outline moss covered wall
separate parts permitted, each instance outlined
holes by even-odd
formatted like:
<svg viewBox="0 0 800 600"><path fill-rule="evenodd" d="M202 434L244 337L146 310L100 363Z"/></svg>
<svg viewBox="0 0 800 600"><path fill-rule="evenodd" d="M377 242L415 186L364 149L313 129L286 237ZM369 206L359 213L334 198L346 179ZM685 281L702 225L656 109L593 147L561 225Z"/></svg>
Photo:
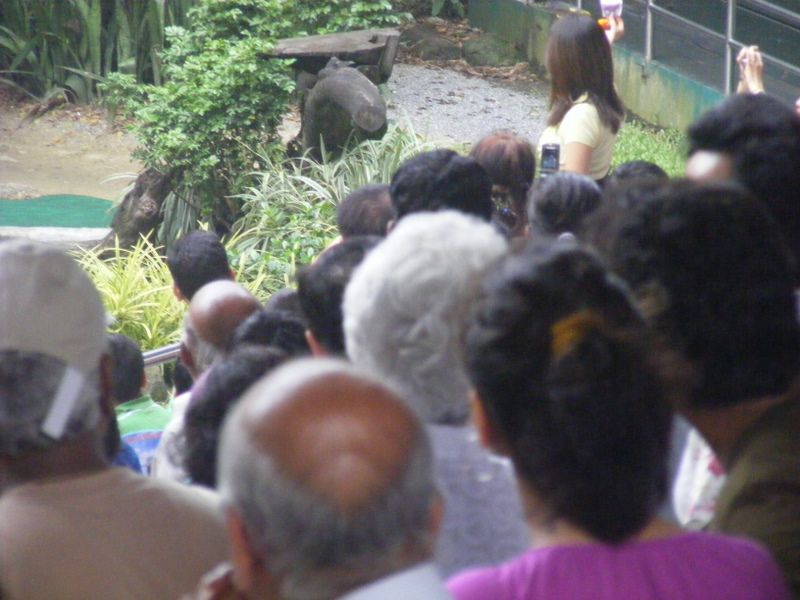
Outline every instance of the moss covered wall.
<svg viewBox="0 0 800 600"><path fill-rule="evenodd" d="M703 112L720 101L724 97L719 92L655 61L645 65L644 57L640 54L615 45L614 52L616 85L627 107L633 112L647 121L662 127L673 127L683 130ZM541 69L543 65L549 29L555 18L555 14L540 6L528 5L519 0L469 0L469 18L471 25L493 33L517 45L532 64Z"/></svg>

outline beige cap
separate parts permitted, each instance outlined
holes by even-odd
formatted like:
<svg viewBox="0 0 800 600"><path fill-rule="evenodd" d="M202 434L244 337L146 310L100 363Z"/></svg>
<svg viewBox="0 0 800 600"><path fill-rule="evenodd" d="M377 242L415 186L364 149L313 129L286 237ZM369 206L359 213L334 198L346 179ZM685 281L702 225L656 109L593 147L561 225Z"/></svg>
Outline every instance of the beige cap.
<svg viewBox="0 0 800 600"><path fill-rule="evenodd" d="M90 279L77 262L56 247L29 240L13 239L0 242L0 350L14 350L40 353L57 358L85 374L95 369L107 345L105 313L100 296Z"/></svg>
<svg viewBox="0 0 800 600"><path fill-rule="evenodd" d="M86 375L95 370L106 347L106 318L100 295L87 275L76 261L54 246L24 239L0 240L0 351L11 350L44 354L62 360L68 367L43 429L50 437L59 438L67 419L74 409Z"/></svg>

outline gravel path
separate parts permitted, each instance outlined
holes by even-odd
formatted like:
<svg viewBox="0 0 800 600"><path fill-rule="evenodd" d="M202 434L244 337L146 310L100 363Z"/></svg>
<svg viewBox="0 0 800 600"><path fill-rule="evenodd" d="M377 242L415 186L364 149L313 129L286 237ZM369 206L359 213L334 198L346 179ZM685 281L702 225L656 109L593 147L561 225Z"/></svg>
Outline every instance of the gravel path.
<svg viewBox="0 0 800 600"><path fill-rule="evenodd" d="M408 117L416 132L432 139L450 142L474 142L487 134L500 129L510 130L527 138L535 144L544 128L547 112L548 83L538 82L518 82L511 84L505 82L466 76L458 72L436 67L404 64L395 64L388 86L391 96L388 106L389 119L400 121Z"/></svg>

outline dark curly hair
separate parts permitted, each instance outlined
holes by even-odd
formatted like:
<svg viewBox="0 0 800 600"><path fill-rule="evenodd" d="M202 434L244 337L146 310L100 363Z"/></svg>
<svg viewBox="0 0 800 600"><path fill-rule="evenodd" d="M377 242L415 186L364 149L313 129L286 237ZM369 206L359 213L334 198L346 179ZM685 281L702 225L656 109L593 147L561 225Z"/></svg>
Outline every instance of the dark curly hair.
<svg viewBox="0 0 800 600"><path fill-rule="evenodd" d="M485 296L467 335L467 360L470 376L492 426L507 444L518 474L544 504L553 519L566 519L605 543L620 543L644 528L666 493L666 464L671 419L658 374L644 338L644 325L622 282L611 275L591 253L571 245L542 246L533 243L501 264L485 283Z"/></svg>
<svg viewBox="0 0 800 600"><path fill-rule="evenodd" d="M183 465L193 484L215 488L216 482L217 447L224 419L233 406L250 386L289 358L285 352L276 348L256 345L243 345L212 367L204 385L192 399L186 413L183 432L177 440L183 459Z"/></svg>
<svg viewBox="0 0 800 600"><path fill-rule="evenodd" d="M716 151L727 155L731 158L734 177L764 203L775 218L785 237L795 259L800 259L800 166L800 119L792 108L775 98L765 94L737 94L726 99L700 117L688 130L690 155L699 150Z"/></svg>
<svg viewBox="0 0 800 600"><path fill-rule="evenodd" d="M658 188L653 195L623 216L608 250L611 267L630 284L646 317L674 349L691 362L697 374L689 400L694 406L707 408L722 407L785 391L800 368L800 331L798 327L790 256L777 226L762 205L743 188L733 184L700 185L681 180Z"/></svg>

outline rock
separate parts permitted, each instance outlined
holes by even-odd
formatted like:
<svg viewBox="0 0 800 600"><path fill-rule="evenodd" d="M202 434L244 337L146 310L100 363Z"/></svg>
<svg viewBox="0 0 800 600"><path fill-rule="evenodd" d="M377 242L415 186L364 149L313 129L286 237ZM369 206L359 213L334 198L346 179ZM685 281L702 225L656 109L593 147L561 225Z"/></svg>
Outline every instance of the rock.
<svg viewBox="0 0 800 600"><path fill-rule="evenodd" d="M475 66L489 66L493 67L512 66L521 60L519 53L512 43L503 40L492 34L488 33L475 38L465 41L463 45L464 58L471 64Z"/></svg>
<svg viewBox="0 0 800 600"><path fill-rule="evenodd" d="M0 198L12 200L24 200L39 197L43 194L31 186L11 183L0 184Z"/></svg>
<svg viewBox="0 0 800 600"><path fill-rule="evenodd" d="M410 53L425 60L457 60L461 59L462 53L461 46L444 37L436 35L425 38L414 44L410 49Z"/></svg>

